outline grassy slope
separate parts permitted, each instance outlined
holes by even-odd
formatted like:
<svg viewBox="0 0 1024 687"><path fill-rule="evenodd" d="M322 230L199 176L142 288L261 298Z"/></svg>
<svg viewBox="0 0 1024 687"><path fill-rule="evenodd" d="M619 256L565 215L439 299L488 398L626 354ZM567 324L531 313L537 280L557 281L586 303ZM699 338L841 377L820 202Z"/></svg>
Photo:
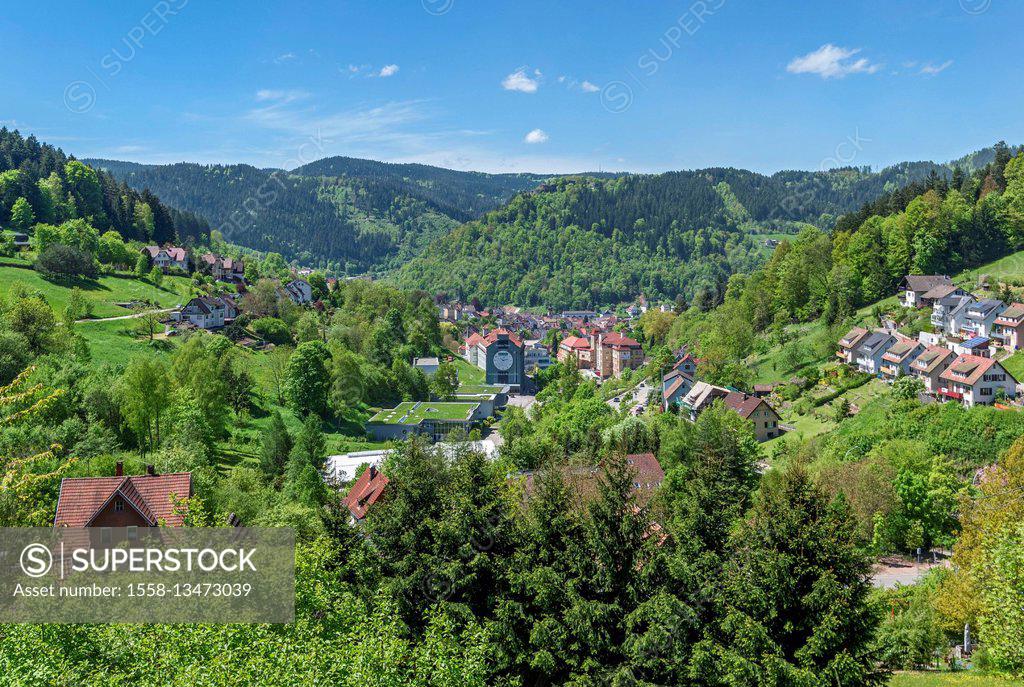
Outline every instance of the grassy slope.
<svg viewBox="0 0 1024 687"><path fill-rule="evenodd" d="M58 316L65 309L71 287L78 287L86 300L92 304L94 317L101 318L130 314L130 311L114 304L135 300L143 300L159 304L163 308L172 307L182 302L182 294L191 281L185 277L166 277L159 288L148 282L136 279L103 275L97 279L76 279L53 281L44 278L34 270L0 265L0 294L7 293L15 283L21 283L41 292Z"/></svg>

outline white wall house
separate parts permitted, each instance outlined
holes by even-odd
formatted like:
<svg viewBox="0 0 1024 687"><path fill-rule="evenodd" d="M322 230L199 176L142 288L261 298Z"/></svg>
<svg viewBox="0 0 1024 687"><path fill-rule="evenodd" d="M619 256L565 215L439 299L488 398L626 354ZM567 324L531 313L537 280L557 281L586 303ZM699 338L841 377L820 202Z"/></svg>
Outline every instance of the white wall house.
<svg viewBox="0 0 1024 687"><path fill-rule="evenodd" d="M939 386L938 393L942 399L959 401L966 407L977 405L990 405L1003 395L1008 399L1015 398L1017 381L1001 364L991 358L969 355L959 355L939 376Z"/></svg>
<svg viewBox="0 0 1024 687"><path fill-rule="evenodd" d="M871 374L880 374L883 356L897 341L895 337L885 332L872 332L862 341L856 350L856 364L861 371Z"/></svg>
<svg viewBox="0 0 1024 687"><path fill-rule="evenodd" d="M991 337L995 321L1000 313L1006 310L1006 306L1002 301L994 299L984 299L968 305L965 317L960 329L961 335L966 338L977 337Z"/></svg>
<svg viewBox="0 0 1024 687"><path fill-rule="evenodd" d="M306 281L302 279L297 279L290 282L283 287L285 294L295 303L301 305L311 303L313 299L311 285Z"/></svg>
<svg viewBox="0 0 1024 687"><path fill-rule="evenodd" d="M930 318L931 324L947 336L954 336L959 334L966 319L968 306L976 301L972 296L966 296L952 295L936 301L933 305L933 310Z"/></svg>
<svg viewBox="0 0 1024 687"><path fill-rule="evenodd" d="M216 329L225 326L226 320L232 318L235 312L234 304L222 298L206 296L192 298L176 315L176 320L189 322L202 329Z"/></svg>

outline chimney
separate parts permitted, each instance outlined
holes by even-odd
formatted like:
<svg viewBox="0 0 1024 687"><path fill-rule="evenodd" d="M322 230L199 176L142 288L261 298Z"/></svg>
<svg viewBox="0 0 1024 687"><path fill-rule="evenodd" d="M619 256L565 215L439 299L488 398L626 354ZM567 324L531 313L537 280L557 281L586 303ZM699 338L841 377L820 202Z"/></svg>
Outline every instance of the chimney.
<svg viewBox="0 0 1024 687"><path fill-rule="evenodd" d="M146 474L150 476L154 476L156 475L155 470L155 466L152 464L147 464L146 467Z"/></svg>
<svg viewBox="0 0 1024 687"><path fill-rule="evenodd" d="M114 476L123 476L123 461L117 461L115 465L115 471Z"/></svg>

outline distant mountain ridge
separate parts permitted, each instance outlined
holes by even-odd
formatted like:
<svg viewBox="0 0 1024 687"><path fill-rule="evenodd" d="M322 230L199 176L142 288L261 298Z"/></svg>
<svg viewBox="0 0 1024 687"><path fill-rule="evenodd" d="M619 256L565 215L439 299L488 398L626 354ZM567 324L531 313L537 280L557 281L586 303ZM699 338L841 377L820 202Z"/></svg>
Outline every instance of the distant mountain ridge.
<svg viewBox="0 0 1024 687"><path fill-rule="evenodd" d="M243 165L203 165L191 163L155 165L100 159L85 160L138 190L148 188L173 205L205 217L232 242L263 251L275 251L306 264L345 273L390 271L407 263L462 224L505 205L517 194L543 192L557 177L531 173L499 174L459 171L419 164L389 163L339 156L318 160L289 171ZM640 205L643 209L636 217L603 202L600 216L590 213L573 219L588 225L598 222L626 231L623 223L641 219L661 225L659 199L693 193L690 202L677 198L667 205L680 211L670 219L690 230L706 228L713 214L729 215L742 231L795 231L791 223L809 222L826 227L836 216L856 210L876 197L933 174L948 175L956 164L970 170L987 164L995 154L989 147L949 163L905 162L877 171L854 167L823 171L780 171L770 176L731 167L640 175L588 173L573 176L606 180L622 177L657 180L632 187L659 190Z"/></svg>

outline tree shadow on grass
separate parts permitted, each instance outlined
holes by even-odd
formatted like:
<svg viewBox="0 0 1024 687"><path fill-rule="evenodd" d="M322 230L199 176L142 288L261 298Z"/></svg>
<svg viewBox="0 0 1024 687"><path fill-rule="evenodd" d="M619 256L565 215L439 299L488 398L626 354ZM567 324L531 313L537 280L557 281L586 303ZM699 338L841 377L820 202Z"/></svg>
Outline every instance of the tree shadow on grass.
<svg viewBox="0 0 1024 687"><path fill-rule="evenodd" d="M48 275L40 272L38 273L43 280L53 285L68 289L76 287L83 291L111 291L110 287L103 284L96 279L84 277L73 277L53 275Z"/></svg>

